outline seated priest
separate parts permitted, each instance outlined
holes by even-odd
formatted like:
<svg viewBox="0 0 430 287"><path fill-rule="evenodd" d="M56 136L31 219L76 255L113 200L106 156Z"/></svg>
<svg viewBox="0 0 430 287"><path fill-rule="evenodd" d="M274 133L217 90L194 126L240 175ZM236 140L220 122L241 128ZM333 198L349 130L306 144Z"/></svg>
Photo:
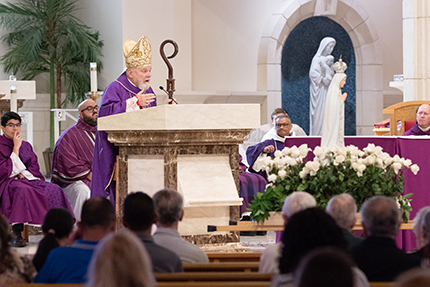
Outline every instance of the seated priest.
<svg viewBox="0 0 430 287"><path fill-rule="evenodd" d="M79 118L76 124L63 132L56 142L53 155L51 182L59 185L63 190L70 202L77 220L79 222L83 203L90 198L91 172L95 139L95 135L97 128L97 121L98 107L95 101L91 99L87 99L78 106Z"/></svg>
<svg viewBox="0 0 430 287"><path fill-rule="evenodd" d="M286 137L290 135L290 133L292 126L290 118L286 114L282 114L275 118L275 125L276 135L271 139L266 140L254 146L249 146L246 152L247 160L249 164L249 171L252 172L259 173L267 179L267 175L265 171L256 172L254 165L258 158L264 154L270 155L273 159L275 150L282 150L284 147L284 142Z"/></svg>
<svg viewBox="0 0 430 287"><path fill-rule="evenodd" d="M264 135L261 140L261 142L276 137L277 133L275 125L275 120L278 116L283 115L289 116L286 110L285 110L281 108L277 108L272 112L271 116L271 120L272 124L271 125L271 129L266 133ZM291 124L291 129L289 133L289 136L307 136L303 129L299 126L296 124Z"/></svg>
<svg viewBox="0 0 430 287"><path fill-rule="evenodd" d="M403 136L409 136L414 135L412 136L430 135L430 105L426 104L424 104L419 107L416 117L417 122L413 125L411 129L410 129L403 134Z"/></svg>
<svg viewBox="0 0 430 287"><path fill-rule="evenodd" d="M13 243L14 247L22 247L26 245L21 235L24 223L39 225L43 223L45 216L50 209L56 207L63 207L67 208L72 212L69 202L60 187L56 185L46 181L40 171L36 155L32 149L31 144L23 140L20 133L21 129L21 118L16 112L7 112L1 118L1 128L4 134L0 139L0 195L1 201L0 208L1 212L12 224L12 228L16 237Z"/></svg>

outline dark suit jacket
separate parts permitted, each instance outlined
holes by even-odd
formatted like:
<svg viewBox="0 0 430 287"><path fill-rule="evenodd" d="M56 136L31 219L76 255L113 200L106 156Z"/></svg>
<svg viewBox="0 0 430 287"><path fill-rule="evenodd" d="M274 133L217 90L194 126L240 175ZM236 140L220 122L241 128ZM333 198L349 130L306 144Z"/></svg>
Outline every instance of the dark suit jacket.
<svg viewBox="0 0 430 287"><path fill-rule="evenodd" d="M352 249L353 258L358 267L365 273L369 281L392 281L401 273L412 268L420 266L420 259L418 256L411 254L407 254L403 251L397 248L394 240L387 237L377 237L371 236Z"/></svg>

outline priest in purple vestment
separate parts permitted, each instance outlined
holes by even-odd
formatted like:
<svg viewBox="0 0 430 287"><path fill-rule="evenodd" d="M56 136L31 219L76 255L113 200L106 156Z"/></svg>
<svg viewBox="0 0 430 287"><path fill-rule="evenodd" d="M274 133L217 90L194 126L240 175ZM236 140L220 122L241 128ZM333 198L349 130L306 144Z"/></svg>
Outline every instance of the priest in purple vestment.
<svg viewBox="0 0 430 287"><path fill-rule="evenodd" d="M97 130L97 121L98 107L96 102L91 99L86 99L78 106L79 118L76 124L63 132L56 142L53 155L51 182L59 185L63 190L69 200L74 212L77 221L80 221L82 207L85 201L90 198L90 189L92 173L91 172L95 139L95 134Z"/></svg>
<svg viewBox="0 0 430 287"><path fill-rule="evenodd" d="M422 104L419 108L417 112L417 116L416 117L417 121L412 127L412 128L404 133L403 136L409 136L413 135L415 136L430 135L430 105L426 104Z"/></svg>
<svg viewBox="0 0 430 287"><path fill-rule="evenodd" d="M21 128L21 118L16 112L7 112L1 118L1 128L4 134L0 139L0 211L12 224L13 231L16 236L13 245L17 247L22 247L26 245L21 236L21 232L23 229L23 223L41 225L47 212L54 207L62 207L67 208L72 212L69 202L60 187L56 185L46 181L40 171L36 154L33 152L31 144L23 140L20 134Z"/></svg>
<svg viewBox="0 0 430 287"><path fill-rule="evenodd" d="M98 112L99 117L109 116L120 113L136 111L142 109L156 106L156 97L152 89L149 85L151 74L151 61L152 57L150 41L147 37L143 36L136 42L127 37L123 45L123 51L126 63L126 71L121 75L105 89ZM107 133L103 131L97 131L95 144L92 170L91 193L91 197L101 196L105 197L109 196L112 203L115 204L115 195L116 187L113 181L113 176L114 166L119 149L107 140ZM124 128L128 125L125 121ZM170 103L171 99L166 102Z"/></svg>
<svg viewBox="0 0 430 287"><path fill-rule="evenodd" d="M273 158L274 158L274 152L277 150L282 150L284 147L285 136L289 136L292 126L290 118L284 114L278 116L275 120L276 124L275 127L277 135L273 139L269 139L262 142L254 146L249 146L246 152L247 159L249 166L248 170L259 174L263 176L267 181L267 175L265 171L257 171L254 169L254 165L258 158L264 154L267 154Z"/></svg>

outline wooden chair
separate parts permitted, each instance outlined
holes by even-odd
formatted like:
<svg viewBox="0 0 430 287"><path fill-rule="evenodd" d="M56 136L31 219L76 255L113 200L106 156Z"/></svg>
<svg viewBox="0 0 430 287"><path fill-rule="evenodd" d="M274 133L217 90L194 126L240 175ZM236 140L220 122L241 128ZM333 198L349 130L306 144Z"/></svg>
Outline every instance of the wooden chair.
<svg viewBox="0 0 430 287"><path fill-rule="evenodd" d="M395 104L383 109L383 114L390 114L390 136L398 136L397 125L397 121L401 121L402 125L399 136L405 132L405 128L404 121L416 121L416 113L419 107L423 104L430 104L430 100L420 100L418 101L412 101L402 102Z"/></svg>
<svg viewBox="0 0 430 287"><path fill-rule="evenodd" d="M394 286L394 282L369 282L370 286L371 287L392 287Z"/></svg>
<svg viewBox="0 0 430 287"><path fill-rule="evenodd" d="M214 252L212 253L207 253L210 262L259 262L261 254L262 253L252 252L246 252L228 253Z"/></svg>

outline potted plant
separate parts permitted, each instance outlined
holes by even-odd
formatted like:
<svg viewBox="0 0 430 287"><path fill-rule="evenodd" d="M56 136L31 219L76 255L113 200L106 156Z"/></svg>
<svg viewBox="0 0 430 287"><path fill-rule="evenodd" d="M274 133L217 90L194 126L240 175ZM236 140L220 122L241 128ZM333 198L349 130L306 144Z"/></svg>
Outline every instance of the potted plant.
<svg viewBox="0 0 430 287"><path fill-rule="evenodd" d="M402 173L404 168L410 169L415 174L419 171L419 167L408 159L401 158L396 154L393 158L387 153L382 151L382 147L370 144L362 150L352 145L345 147L336 147L332 149L317 146L313 151L314 157L312 161L307 161L309 149L305 143L299 147L285 148L281 151L276 151L273 159L264 155L256 161L256 170L266 170L269 183L264 194L259 192L249 207L252 220L263 221L267 219L270 211L281 211L286 196L294 191L307 191L315 197L319 206L324 208L331 197L341 193L350 193L355 199L359 209L365 200L376 195L381 195L396 198L404 221L409 220L409 213L412 209L410 205L412 194L403 195L404 177Z"/></svg>

